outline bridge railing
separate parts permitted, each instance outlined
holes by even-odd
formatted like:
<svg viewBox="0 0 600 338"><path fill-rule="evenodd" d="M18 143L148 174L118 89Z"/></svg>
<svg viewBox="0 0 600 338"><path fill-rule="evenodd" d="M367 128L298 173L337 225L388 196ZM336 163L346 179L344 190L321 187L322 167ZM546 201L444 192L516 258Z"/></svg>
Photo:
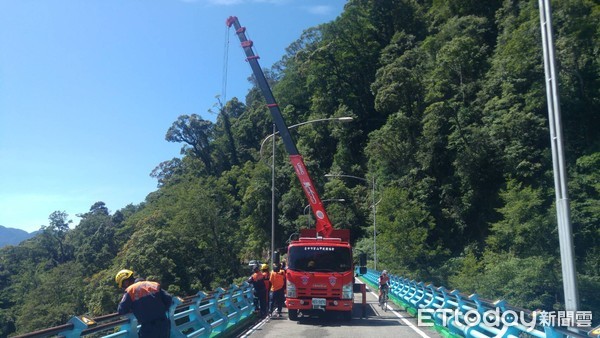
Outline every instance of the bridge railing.
<svg viewBox="0 0 600 338"><path fill-rule="evenodd" d="M184 298L173 297L173 303L168 312L171 323L171 337L175 338L190 337L217 337L222 334L230 331L250 317L254 313L253 294L253 287L245 281L241 286L233 285L226 289L220 288L208 294L203 292ZM89 336L106 338L129 337L136 337L139 324L133 314L121 315L115 313L95 318L88 318L84 316L76 316L71 318L68 323L15 337L24 338L52 337L56 336L68 338L85 337Z"/></svg>
<svg viewBox="0 0 600 338"><path fill-rule="evenodd" d="M390 299L399 301L404 308L412 315L417 317L419 324L425 326L434 326L455 335L465 337L529 337L552 338L575 337L589 337L586 332L575 327L566 327L550 325L543 325L547 319L542 319L543 311L538 313L508 305L505 300L494 301L486 300L476 294L466 295L457 290L450 291L445 288L396 276L390 274L389 289ZM373 285L377 286L381 271L368 269L366 274L360 276ZM589 317L589 323L591 327L591 311Z"/></svg>

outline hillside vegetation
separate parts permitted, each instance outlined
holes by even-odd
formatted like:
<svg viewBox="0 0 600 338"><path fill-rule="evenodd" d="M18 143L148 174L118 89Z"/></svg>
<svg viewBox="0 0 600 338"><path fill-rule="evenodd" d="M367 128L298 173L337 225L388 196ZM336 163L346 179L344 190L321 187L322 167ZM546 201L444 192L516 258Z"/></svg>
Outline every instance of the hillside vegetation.
<svg viewBox="0 0 600 338"><path fill-rule="evenodd" d="M563 295L539 15L537 0L388 0L350 0L336 21L307 29L287 50L287 54L266 73L288 125L320 118L353 116L354 123L309 123L291 132L323 199L346 199L325 204L335 227L352 229L356 250L373 256L372 190L370 184L351 178L326 178L327 173L351 175L376 181L378 269L494 299L505 299L512 305L550 310L563 307ZM120 268L129 268L150 279L160 281L169 292L183 296L239 281L249 273L246 262L251 259L267 260L271 234L271 185L270 148L260 153L261 141L272 132L272 121L260 92L254 87L245 98L224 102L215 123L194 115L182 115L166 129L166 141L181 143L181 157L161 162L151 174L159 185L140 205L116 206L119 210L112 213L102 201L92 205L77 227L71 230L67 213L56 211L36 238L0 250L0 337L63 324L74 314L102 315L115 312L120 295L113 278ZM591 0L554 1L553 15L572 220L582 310L600 311L600 48L600 4ZM309 222L303 212L307 203L280 141L276 157L276 247L284 247L288 237Z"/></svg>

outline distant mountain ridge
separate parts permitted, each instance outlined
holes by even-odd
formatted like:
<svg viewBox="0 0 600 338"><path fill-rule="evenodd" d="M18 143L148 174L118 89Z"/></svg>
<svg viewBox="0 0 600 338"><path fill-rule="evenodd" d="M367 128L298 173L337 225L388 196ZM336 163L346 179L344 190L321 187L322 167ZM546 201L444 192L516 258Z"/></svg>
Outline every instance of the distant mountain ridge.
<svg viewBox="0 0 600 338"><path fill-rule="evenodd" d="M35 236L37 232L29 233L25 231L20 229L10 228L5 227L0 225L0 248L10 245L17 245L23 241Z"/></svg>

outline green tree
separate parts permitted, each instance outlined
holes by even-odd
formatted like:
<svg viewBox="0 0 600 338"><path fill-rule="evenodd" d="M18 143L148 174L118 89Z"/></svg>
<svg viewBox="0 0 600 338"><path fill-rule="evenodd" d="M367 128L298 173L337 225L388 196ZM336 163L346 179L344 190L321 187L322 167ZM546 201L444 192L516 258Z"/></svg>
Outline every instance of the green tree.
<svg viewBox="0 0 600 338"><path fill-rule="evenodd" d="M544 78L538 10L533 1L521 4L507 1L497 14L499 27L498 42L490 62L491 66L480 94L480 99L483 105L483 119L486 131L496 151L499 155L500 161L496 164L506 176L534 185L544 181L545 171L550 167L546 151L549 147L546 114L543 108L545 101L545 92L544 85L540 80Z"/></svg>
<svg viewBox="0 0 600 338"><path fill-rule="evenodd" d="M212 122L202 119L199 115L193 114L191 115L181 115L168 130L166 134L165 139L170 142L176 142L185 144L182 148L182 154L185 154L187 149L190 149L191 153L202 161L208 174L213 174L213 161L211 155L211 144L214 138L214 126Z"/></svg>
<svg viewBox="0 0 600 338"><path fill-rule="evenodd" d="M557 309L562 298L561 293L562 284L559 275L559 267L555 258L544 255L535 255L522 258L516 257L510 253L495 253L487 252L483 257L484 273L478 276L480 289L476 290L464 290L465 292L470 291L477 292L483 297L490 299L504 299L511 304L516 304L528 309Z"/></svg>
<svg viewBox="0 0 600 338"><path fill-rule="evenodd" d="M555 36L556 54L559 72L560 96L563 125L566 134L570 138L565 147L567 152L582 153L590 149L598 149L599 141L598 135L595 131L599 129L600 119L597 113L600 106L600 96L597 91L600 86L600 53L596 47L600 38L600 5L597 1L581 0L569 0L553 4L552 9ZM572 161L577 158L573 156Z"/></svg>
<svg viewBox="0 0 600 338"><path fill-rule="evenodd" d="M429 270L435 265L435 260L443 257L447 253L436 239L431 236L431 230L436 226L435 221L425 208L417 202L410 199L406 190L395 187L387 187L384 191L378 208L377 223L377 238L379 250L378 260L381 266L385 266L398 273L416 278L423 279L433 275L433 271Z"/></svg>
<svg viewBox="0 0 600 338"><path fill-rule="evenodd" d="M574 246L579 285L579 290L582 308L594 311L600 311L600 299L597 291L600 287L600 202L600 159L600 153L594 153L589 155L585 155L577 159L569 186L569 193L571 204L571 220L574 237Z"/></svg>
<svg viewBox="0 0 600 338"><path fill-rule="evenodd" d="M115 227L112 221L112 218L104 202L97 202L90 207L90 212L79 215L81 219L76 231L72 232L69 237L69 241L75 249L74 252L75 260L83 266L86 266L90 272L94 273L109 266L116 255L118 250L115 234Z"/></svg>
<svg viewBox="0 0 600 338"><path fill-rule="evenodd" d="M161 162L158 166L154 168L150 175L153 178L157 179L157 184L158 188L159 188L170 182L173 179L175 179L183 173L183 163L181 159L177 158L173 158L173 159Z"/></svg>
<svg viewBox="0 0 600 338"><path fill-rule="evenodd" d="M25 333L48 327L57 326L66 323L73 315L85 313L85 307L83 301L84 274L82 266L74 262L62 264L51 270L40 275L35 288L23 296L23 303L20 307L16 319L17 333Z"/></svg>
<svg viewBox="0 0 600 338"><path fill-rule="evenodd" d="M548 205L544 203L546 199L541 190L530 187L523 187L523 185L511 180L506 189L501 194L504 204L498 211L503 216L501 220L491 225L491 233L487 240L489 251L501 253L509 253L517 257L526 257L543 254L556 255L557 239L556 225L548 213Z"/></svg>
<svg viewBox="0 0 600 338"><path fill-rule="evenodd" d="M72 221L68 220L68 214L63 211L54 211L49 217L50 226L42 226L41 230L42 232L42 240L45 244L48 251L54 261L54 264L60 264L65 262L70 259L72 248L64 241L69 231L69 225Z"/></svg>

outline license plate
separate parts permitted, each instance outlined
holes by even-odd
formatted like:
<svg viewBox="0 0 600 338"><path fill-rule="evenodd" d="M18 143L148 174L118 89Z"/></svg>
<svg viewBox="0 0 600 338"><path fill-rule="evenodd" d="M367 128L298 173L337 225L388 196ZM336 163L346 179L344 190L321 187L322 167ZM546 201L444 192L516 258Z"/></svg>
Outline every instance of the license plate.
<svg viewBox="0 0 600 338"><path fill-rule="evenodd" d="M312 302L313 307L318 306L325 306L326 304L326 299L322 298L314 298L313 297Z"/></svg>

